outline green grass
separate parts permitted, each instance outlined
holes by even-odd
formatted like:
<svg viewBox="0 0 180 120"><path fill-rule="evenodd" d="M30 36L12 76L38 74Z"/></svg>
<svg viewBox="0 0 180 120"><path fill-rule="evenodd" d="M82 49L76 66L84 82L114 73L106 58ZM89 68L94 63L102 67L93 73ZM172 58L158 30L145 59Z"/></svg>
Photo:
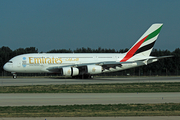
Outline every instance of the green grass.
<svg viewBox="0 0 180 120"><path fill-rule="evenodd" d="M0 93L130 93L141 92L145 93L152 92L180 92L180 82L175 82L177 83L132 83L114 84L86 84L68 85L41 85L23 86L1 86L0 89Z"/></svg>
<svg viewBox="0 0 180 120"><path fill-rule="evenodd" d="M165 103L163 104L119 104L99 105L101 104L93 105L76 105L56 106L29 106L11 107L0 107L0 117L92 117L111 116L179 116L180 114L180 104L178 103Z"/></svg>

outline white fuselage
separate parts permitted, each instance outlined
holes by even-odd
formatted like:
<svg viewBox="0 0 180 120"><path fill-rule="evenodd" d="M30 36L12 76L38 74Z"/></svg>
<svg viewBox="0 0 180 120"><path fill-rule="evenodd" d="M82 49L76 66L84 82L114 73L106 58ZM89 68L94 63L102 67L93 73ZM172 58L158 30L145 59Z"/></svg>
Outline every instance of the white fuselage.
<svg viewBox="0 0 180 120"><path fill-rule="evenodd" d="M55 53L33 53L31 54L25 54L17 56L11 59L4 65L4 69L7 71L17 73L52 73L52 71L49 71L48 68L53 67L60 67L73 66L84 64L94 64L102 62L120 62L120 61L125 55L126 54L112 53L103 53L105 54L99 53ZM133 63L128 63L130 64L126 64L120 67L120 66L113 67L108 69L105 69L101 72L110 72L122 70L130 68L140 66L145 64L141 63L143 64Z"/></svg>

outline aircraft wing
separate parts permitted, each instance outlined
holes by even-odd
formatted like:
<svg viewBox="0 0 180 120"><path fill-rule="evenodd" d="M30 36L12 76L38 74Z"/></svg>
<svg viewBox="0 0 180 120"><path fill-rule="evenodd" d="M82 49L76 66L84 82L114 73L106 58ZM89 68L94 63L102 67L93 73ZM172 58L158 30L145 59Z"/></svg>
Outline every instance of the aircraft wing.
<svg viewBox="0 0 180 120"><path fill-rule="evenodd" d="M80 68L90 65L96 65L101 66L105 69L108 69L112 67L112 68L117 66L120 67L126 64L138 63L139 65L139 63L147 65L147 64L158 61L160 59L171 57L174 57L172 56L162 56L160 57L155 57L147 58L142 60L141 58L141 60L122 62L110 61L106 61L94 63L89 63L77 64L73 64L61 66L56 66L45 68L49 71L54 72L60 72L61 69L65 67L69 67Z"/></svg>
<svg viewBox="0 0 180 120"><path fill-rule="evenodd" d="M62 68L67 67L74 67L78 68L83 67L89 65L98 65L104 67L109 67L122 66L122 64L136 63L134 62L136 61L130 62L123 62L109 61L104 61L104 62L90 63L76 64L66 65L62 66L58 66L48 67L47 70L54 72L52 71L56 72L54 71L58 71Z"/></svg>
<svg viewBox="0 0 180 120"><path fill-rule="evenodd" d="M166 56L154 57L143 59L138 61L141 61L146 65L150 63L152 63L158 61L159 59L170 58L168 57L173 57L171 54L170 56ZM136 60L136 62L137 62L137 61Z"/></svg>

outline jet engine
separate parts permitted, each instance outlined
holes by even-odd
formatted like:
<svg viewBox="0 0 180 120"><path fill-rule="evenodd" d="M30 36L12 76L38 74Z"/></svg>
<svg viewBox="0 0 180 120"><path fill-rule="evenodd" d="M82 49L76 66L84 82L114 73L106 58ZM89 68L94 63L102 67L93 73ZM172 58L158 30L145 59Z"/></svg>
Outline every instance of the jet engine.
<svg viewBox="0 0 180 120"><path fill-rule="evenodd" d="M94 65L87 65L87 73L92 74L97 74L102 73L102 69L103 71L102 66Z"/></svg>
<svg viewBox="0 0 180 120"><path fill-rule="evenodd" d="M86 74L97 74L102 73L102 66L94 65L88 65L86 66L77 68L71 67L63 67L61 70L61 74L65 76L76 76Z"/></svg>
<svg viewBox="0 0 180 120"><path fill-rule="evenodd" d="M69 67L65 67L63 68L62 69L62 75L67 76L74 76L79 75L79 69L77 68Z"/></svg>

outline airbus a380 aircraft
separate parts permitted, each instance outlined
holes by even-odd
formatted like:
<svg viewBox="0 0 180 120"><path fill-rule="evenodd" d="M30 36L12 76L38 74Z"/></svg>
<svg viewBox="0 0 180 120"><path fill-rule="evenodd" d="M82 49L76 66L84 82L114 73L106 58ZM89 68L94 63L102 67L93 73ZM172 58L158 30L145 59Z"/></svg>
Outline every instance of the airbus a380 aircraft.
<svg viewBox="0 0 180 120"><path fill-rule="evenodd" d="M131 68L146 65L150 63L156 62L157 60L163 58L170 57L172 56L168 56L156 57L150 56L150 54L153 48L153 46L158 36L163 24L153 24L140 38L129 50L128 52L122 54L118 53L84 53L42 53L24 54L16 56L11 59L3 66L4 70L11 72L13 74L13 78L16 78L16 73L58 73L65 76L71 76L75 78L78 77L87 78L91 78L92 75L107 72L113 72Z"/></svg>

